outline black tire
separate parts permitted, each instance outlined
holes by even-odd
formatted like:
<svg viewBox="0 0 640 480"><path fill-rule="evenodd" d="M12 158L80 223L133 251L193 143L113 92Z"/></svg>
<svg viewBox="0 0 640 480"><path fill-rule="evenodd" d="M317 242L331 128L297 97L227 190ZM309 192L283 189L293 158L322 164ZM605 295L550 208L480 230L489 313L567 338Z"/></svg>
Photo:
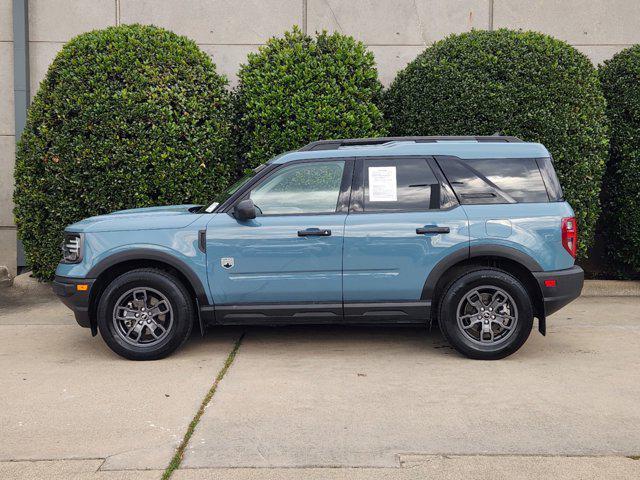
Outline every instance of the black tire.
<svg viewBox="0 0 640 480"><path fill-rule="evenodd" d="M524 285L516 278L503 270L487 267L464 273L454 278L445 289L440 302L438 321L442 332L446 340L459 352L472 359L493 360L504 358L516 352L526 341L530 334L533 324L533 308L531 299ZM489 323L487 328L494 328L502 331L503 338L483 345L483 341L493 341L494 336L493 332L477 333L478 328L482 332L482 323L487 323L473 312L472 322L481 324L464 331L460 324L468 320L458 320L458 310L465 307L465 297L470 294L477 291L484 295L490 295L481 292L490 292L490 288L500 289L511 297L507 303L515 303L516 322L511 330L504 329L497 323ZM465 312L476 311L475 306ZM481 316L488 313L482 311ZM474 334L479 337L473 339Z"/></svg>
<svg viewBox="0 0 640 480"><path fill-rule="evenodd" d="M181 281L169 273L162 270L150 268L142 268L129 271L115 278L105 289L99 301L97 311L97 323L101 336L110 348L119 355L130 360L152 360L164 358L176 350L189 338L194 322L194 309L193 302L189 293ZM114 318L114 310L121 297L136 288L145 289L165 297L170 306L170 325L158 340L151 339L157 343L150 345L135 345L126 341L123 334L118 332L117 322Z"/></svg>

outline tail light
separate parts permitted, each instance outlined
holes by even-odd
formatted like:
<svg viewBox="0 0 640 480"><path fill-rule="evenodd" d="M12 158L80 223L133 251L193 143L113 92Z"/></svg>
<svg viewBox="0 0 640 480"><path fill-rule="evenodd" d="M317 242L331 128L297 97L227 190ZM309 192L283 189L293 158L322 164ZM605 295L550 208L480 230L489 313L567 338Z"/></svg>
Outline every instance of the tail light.
<svg viewBox="0 0 640 480"><path fill-rule="evenodd" d="M577 253L577 223L575 217L562 218L562 244L565 249L575 258Z"/></svg>

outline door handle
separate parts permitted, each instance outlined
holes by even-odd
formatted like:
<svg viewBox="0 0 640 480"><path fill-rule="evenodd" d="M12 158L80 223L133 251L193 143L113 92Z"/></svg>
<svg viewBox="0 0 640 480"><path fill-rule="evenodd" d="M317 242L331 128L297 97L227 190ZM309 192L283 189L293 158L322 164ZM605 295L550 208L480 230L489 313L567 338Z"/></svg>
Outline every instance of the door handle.
<svg viewBox="0 0 640 480"><path fill-rule="evenodd" d="M297 233L299 237L314 236L331 236L331 230L329 229L310 228L303 230L299 230Z"/></svg>
<svg viewBox="0 0 640 480"><path fill-rule="evenodd" d="M424 226L426 227L417 228L416 230L416 234L443 234L450 233L450 228L448 227L430 226Z"/></svg>

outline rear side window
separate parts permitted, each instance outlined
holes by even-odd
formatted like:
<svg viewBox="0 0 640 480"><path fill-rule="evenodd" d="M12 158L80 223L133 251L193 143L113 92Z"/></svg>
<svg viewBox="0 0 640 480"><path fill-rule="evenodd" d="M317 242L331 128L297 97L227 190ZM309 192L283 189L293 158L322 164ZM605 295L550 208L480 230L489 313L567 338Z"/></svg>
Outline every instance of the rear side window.
<svg viewBox="0 0 640 480"><path fill-rule="evenodd" d="M404 158L395 159L364 159L364 211L408 211L415 210L419 211L439 208L439 191L440 185L425 158Z"/></svg>
<svg viewBox="0 0 640 480"><path fill-rule="evenodd" d="M547 157L548 158L539 158L536 160L546 186L550 201L555 202L564 200L563 192L555 171L551 158Z"/></svg>
<svg viewBox="0 0 640 480"><path fill-rule="evenodd" d="M460 159L456 157L438 158L439 164L460 200L464 204L519 203L528 203L549 202L549 196L538 164L534 158L500 159Z"/></svg>

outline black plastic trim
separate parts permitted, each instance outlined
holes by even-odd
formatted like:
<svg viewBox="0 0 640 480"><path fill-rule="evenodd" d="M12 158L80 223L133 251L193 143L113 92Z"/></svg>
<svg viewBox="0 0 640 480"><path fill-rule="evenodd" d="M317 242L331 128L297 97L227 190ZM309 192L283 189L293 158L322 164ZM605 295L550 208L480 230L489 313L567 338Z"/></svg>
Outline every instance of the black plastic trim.
<svg viewBox="0 0 640 480"><path fill-rule="evenodd" d="M250 325L254 324L263 325L306 324L339 323L343 321L342 303L303 303L295 304L278 303L274 304L253 304L231 305L215 305L215 319L217 323L228 325Z"/></svg>
<svg viewBox="0 0 640 480"><path fill-rule="evenodd" d="M458 263L468 259L469 257L469 248L468 245L453 252L438 262L431 270L424 284L421 296L422 300L432 301L437 284L443 274L453 266Z"/></svg>
<svg viewBox="0 0 640 480"><path fill-rule="evenodd" d="M81 327L88 328L92 328L92 324L89 313L90 298L91 290L95 280L90 278L76 278L59 276L55 276L52 285L52 290L66 306L73 311L76 321ZM79 284L86 284L90 286L87 291L78 291L76 287Z"/></svg>
<svg viewBox="0 0 640 480"><path fill-rule="evenodd" d="M554 271L534 272L533 274L539 285L542 293L544 308L544 315L548 316L562 308L580 296L583 287L584 279L584 272L582 268L578 266L573 266L572 268ZM548 287L544 285L545 280L556 280L556 286L552 287Z"/></svg>
<svg viewBox="0 0 640 480"><path fill-rule="evenodd" d="M198 231L198 247L201 252L206 253L206 229L203 229Z"/></svg>
<svg viewBox="0 0 640 480"><path fill-rule="evenodd" d="M485 244L481 245L474 245L469 248L469 258L488 256L506 258L514 261L522 265L530 271L535 272L544 270L539 263L530 256L514 248L498 245L490 245Z"/></svg>
<svg viewBox="0 0 640 480"><path fill-rule="evenodd" d="M368 324L377 323L427 323L430 318L430 310L431 302L422 300L420 301L398 302L360 302L344 303L344 310L345 323L364 323Z"/></svg>
<svg viewBox="0 0 640 480"><path fill-rule="evenodd" d="M307 151L334 150L344 146L355 146L378 145L394 141L411 141L417 143L433 143L441 141L474 141L486 143L506 143L522 142L522 139L512 136L491 135L493 136L416 136L394 137L361 138L326 140L321 140L312 142L300 148L298 151Z"/></svg>
<svg viewBox="0 0 640 480"><path fill-rule="evenodd" d="M430 316L430 301L418 301L386 302L351 302L343 304L339 302L315 303L284 303L262 304L221 305L201 309L202 316L210 323L214 323L226 325L284 325L307 324L379 324L428 323ZM212 316L212 307L216 314Z"/></svg>
<svg viewBox="0 0 640 480"><path fill-rule="evenodd" d="M530 256L516 249L499 245L476 245L469 247L463 247L455 251L441 260L433 267L426 280L422 290L421 299L426 300L433 300L433 296L438 282L444 273L456 264L469 259L481 257L493 257L509 259L520 264L531 272L541 271L542 267Z"/></svg>
<svg viewBox="0 0 640 480"><path fill-rule="evenodd" d="M174 256L164 252L141 248L137 248L117 253L116 253L99 262L87 273L87 277L92 278L97 278L105 271L109 268L127 261L140 260L152 260L166 263L177 270L186 277L196 294L197 299L201 306L209 305L209 301L205 290L197 274L185 263Z"/></svg>

